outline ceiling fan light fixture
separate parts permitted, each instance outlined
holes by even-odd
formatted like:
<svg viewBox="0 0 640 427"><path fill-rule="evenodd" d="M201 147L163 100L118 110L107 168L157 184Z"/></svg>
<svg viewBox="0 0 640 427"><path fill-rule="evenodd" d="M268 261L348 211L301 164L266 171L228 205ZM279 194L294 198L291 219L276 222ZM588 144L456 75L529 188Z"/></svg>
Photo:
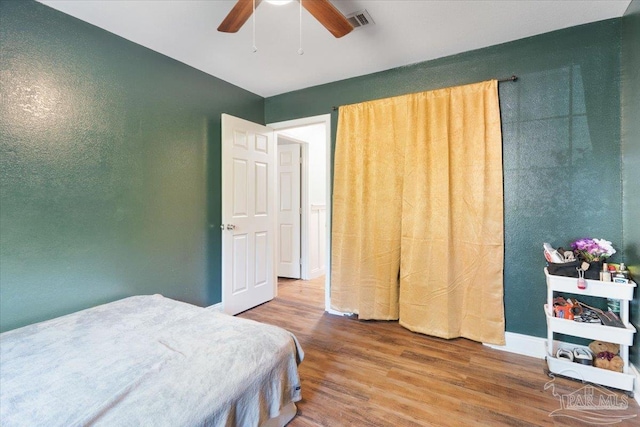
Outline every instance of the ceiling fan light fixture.
<svg viewBox="0 0 640 427"><path fill-rule="evenodd" d="M287 4L291 2L293 0L264 0L268 3L279 6Z"/></svg>
<svg viewBox="0 0 640 427"><path fill-rule="evenodd" d="M311 15L335 37L339 38L344 36L352 31L354 27L336 7L332 5L331 0L299 0L300 6L307 10ZM254 12L256 8L263 0L238 0L229 13L218 27L218 31L229 33L236 33L250 17L255 16ZM264 0L270 3L279 2L283 2L283 0Z"/></svg>

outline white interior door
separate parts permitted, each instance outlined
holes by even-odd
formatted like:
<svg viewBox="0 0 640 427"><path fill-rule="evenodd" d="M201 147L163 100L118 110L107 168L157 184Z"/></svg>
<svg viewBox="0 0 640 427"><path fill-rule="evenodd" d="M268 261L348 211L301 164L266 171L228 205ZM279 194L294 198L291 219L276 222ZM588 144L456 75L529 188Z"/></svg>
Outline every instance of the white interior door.
<svg viewBox="0 0 640 427"><path fill-rule="evenodd" d="M278 144L278 235L279 239L278 258L278 276L299 279L301 275L301 202L300 198L301 192L301 175L300 171L301 163L301 144Z"/></svg>
<svg viewBox="0 0 640 427"><path fill-rule="evenodd" d="M276 292L276 276L275 261L277 212L276 207L276 146L272 129L264 126L231 116L222 114L222 302L224 311L229 314L236 314L273 299Z"/></svg>

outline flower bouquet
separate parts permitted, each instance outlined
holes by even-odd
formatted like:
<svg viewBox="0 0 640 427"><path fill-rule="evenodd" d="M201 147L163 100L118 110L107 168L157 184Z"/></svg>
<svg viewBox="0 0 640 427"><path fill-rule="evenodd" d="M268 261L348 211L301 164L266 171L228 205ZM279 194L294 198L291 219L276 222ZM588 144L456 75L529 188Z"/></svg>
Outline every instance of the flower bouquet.
<svg viewBox="0 0 640 427"><path fill-rule="evenodd" d="M602 262L617 252L613 247L611 242L603 239L582 238L571 243L571 247L578 258L590 263L593 262Z"/></svg>
<svg viewBox="0 0 640 427"><path fill-rule="evenodd" d="M611 242L603 239L583 238L570 243L576 257L582 262L586 262L590 265L588 269L585 273L585 278L600 279L599 273L603 268L603 262L617 252L613 247Z"/></svg>

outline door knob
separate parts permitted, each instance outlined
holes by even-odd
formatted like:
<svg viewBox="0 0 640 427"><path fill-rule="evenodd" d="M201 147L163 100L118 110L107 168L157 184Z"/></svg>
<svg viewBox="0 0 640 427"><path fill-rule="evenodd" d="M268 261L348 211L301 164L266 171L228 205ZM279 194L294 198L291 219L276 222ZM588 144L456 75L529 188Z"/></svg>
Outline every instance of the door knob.
<svg viewBox="0 0 640 427"><path fill-rule="evenodd" d="M233 230L235 229L235 225L231 224L227 224L226 227L227 230Z"/></svg>

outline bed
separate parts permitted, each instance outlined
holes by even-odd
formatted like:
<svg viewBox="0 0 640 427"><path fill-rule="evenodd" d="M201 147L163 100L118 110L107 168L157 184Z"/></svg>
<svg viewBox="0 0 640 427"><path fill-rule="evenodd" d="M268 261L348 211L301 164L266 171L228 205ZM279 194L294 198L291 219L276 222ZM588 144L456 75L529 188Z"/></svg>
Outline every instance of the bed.
<svg viewBox="0 0 640 427"><path fill-rule="evenodd" d="M301 399L300 381L297 366L305 356L294 335L278 327L238 318L156 295L131 297L0 334L0 426L11 426L243 426L283 426L295 415L295 403Z"/></svg>

